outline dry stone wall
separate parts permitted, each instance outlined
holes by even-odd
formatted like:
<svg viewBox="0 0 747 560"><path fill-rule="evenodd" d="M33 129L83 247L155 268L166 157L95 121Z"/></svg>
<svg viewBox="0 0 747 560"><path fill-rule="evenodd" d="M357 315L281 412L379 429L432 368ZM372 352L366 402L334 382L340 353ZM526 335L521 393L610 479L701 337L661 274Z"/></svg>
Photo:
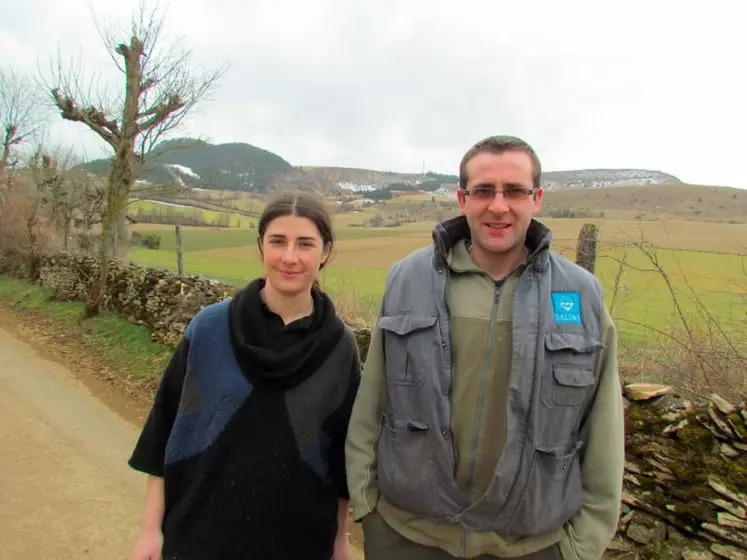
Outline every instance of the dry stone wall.
<svg viewBox="0 0 747 560"><path fill-rule="evenodd" d="M152 332L155 340L173 346L178 342L191 318L203 307L232 296L236 288L230 285L194 276L180 277L169 271L144 267L111 258L109 262L109 277L105 303L106 308L123 316L130 322L147 326ZM92 257L60 253L44 257L40 267L40 283L52 291L57 300L85 300L98 279L100 272L98 260Z"/></svg>
<svg viewBox="0 0 747 560"><path fill-rule="evenodd" d="M626 459L623 496L617 534L610 547L609 554L630 557L695 560L716 558L747 559L747 402L735 406L716 394L697 404L678 395L671 386L640 384L629 384L624 387L626 411Z"/></svg>
<svg viewBox="0 0 747 560"><path fill-rule="evenodd" d="M109 265L109 276L105 302L106 308L123 316L130 322L146 326L150 329L155 340L172 347L177 344L190 320L203 307L232 297L236 290L235 286L197 276L180 277L171 271L140 266L133 263L110 258ZM66 253L56 253L43 256L39 268L39 283L52 291L54 299L85 301L98 279L100 271L98 259L90 256ZM355 332L363 357L367 351L370 338L370 329L356 327ZM26 270L7 257L0 265L0 271L19 274Z"/></svg>

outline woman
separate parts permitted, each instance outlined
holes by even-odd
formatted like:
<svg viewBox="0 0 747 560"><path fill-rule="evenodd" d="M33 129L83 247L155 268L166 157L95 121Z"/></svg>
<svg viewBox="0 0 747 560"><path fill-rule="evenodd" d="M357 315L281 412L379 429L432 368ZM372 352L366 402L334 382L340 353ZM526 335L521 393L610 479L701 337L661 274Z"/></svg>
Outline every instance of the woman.
<svg viewBox="0 0 747 560"><path fill-rule="evenodd" d="M129 463L132 468L149 474L142 529L131 559L136 560L293 560L353 560L347 539L348 495L344 465L344 447L347 425L360 377L360 364L354 336L337 315L331 299L318 287L317 275L328 259L334 243L330 218L320 199L301 193L281 195L267 206L259 222L258 242L265 275L248 283L231 300L207 306L192 319L166 369L149 416Z"/></svg>

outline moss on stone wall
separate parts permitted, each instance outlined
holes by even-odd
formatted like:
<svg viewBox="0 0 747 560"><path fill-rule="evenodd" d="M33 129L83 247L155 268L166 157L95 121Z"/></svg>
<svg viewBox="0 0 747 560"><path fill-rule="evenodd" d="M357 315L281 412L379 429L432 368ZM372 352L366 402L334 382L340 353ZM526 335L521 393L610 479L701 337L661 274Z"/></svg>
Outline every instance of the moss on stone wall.
<svg viewBox="0 0 747 560"><path fill-rule="evenodd" d="M109 259L109 278L105 304L107 309L114 311L133 323L147 326L153 334L154 340L172 346L177 344L192 317L204 307L231 297L237 291L234 286L196 276L180 277L172 271L145 267L115 259ZM38 282L52 291L56 300L86 300L99 276L100 269L98 259L88 256L64 253L56 253L41 257ZM10 256L0 257L0 273L22 276L26 275L26 268ZM370 330L364 328L355 330L362 358L366 356L370 339Z"/></svg>

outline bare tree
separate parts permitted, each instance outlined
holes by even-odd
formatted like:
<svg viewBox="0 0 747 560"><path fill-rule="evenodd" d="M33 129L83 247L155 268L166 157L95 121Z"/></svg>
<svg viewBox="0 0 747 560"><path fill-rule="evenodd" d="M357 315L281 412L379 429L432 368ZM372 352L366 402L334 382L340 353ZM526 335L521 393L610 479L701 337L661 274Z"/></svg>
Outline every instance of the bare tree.
<svg viewBox="0 0 747 560"><path fill-rule="evenodd" d="M99 178L86 171L76 170L76 176L74 180L79 183L84 194L84 202L82 208L82 227L87 230L91 230L94 225L103 223L103 219L106 208L107 190L106 185L102 183Z"/></svg>
<svg viewBox="0 0 747 560"><path fill-rule="evenodd" d="M208 95L225 69L198 73L192 68L192 52L180 48L178 42L163 49L161 38L164 18L157 10L147 11L142 1L133 17L129 30L105 29L97 23L97 28L114 64L122 75L124 88L115 96L85 86L79 67L66 71L60 59L53 69L52 83L49 88L55 106L65 120L82 123L93 131L109 146L113 153L107 187L107 200L102 227L100 280L88 305L88 313L97 313L102 309L108 273L108 260L113 246L116 254L118 239L125 230L125 207L138 174L160 140L179 126L196 105Z"/></svg>
<svg viewBox="0 0 747 560"><path fill-rule="evenodd" d="M39 269L42 255L47 249L52 241L52 236L43 213L43 205L33 182L27 174L19 173L13 173L7 179L7 189L5 203L0 209L0 252L10 255L16 266L20 266L19 271L32 280L38 279Z"/></svg>
<svg viewBox="0 0 747 560"><path fill-rule="evenodd" d="M37 103L36 92L30 79L18 73L11 68L0 68L0 213L9 202L9 190L12 182L9 177L4 177L9 169L15 166L17 161L14 156L15 150L35 133L43 120L44 114Z"/></svg>
<svg viewBox="0 0 747 560"><path fill-rule="evenodd" d="M11 159L13 149L29 138L38 128L42 120L35 96L35 90L31 80L18 73L11 68L4 69L0 67L0 172L14 163Z"/></svg>
<svg viewBox="0 0 747 560"><path fill-rule="evenodd" d="M87 206L92 205L100 196L93 179L84 169L73 169L76 159L71 149L55 148L47 148L40 142L35 148L29 159L28 166L45 213L51 225L62 241L64 249L68 249L75 218L91 213Z"/></svg>

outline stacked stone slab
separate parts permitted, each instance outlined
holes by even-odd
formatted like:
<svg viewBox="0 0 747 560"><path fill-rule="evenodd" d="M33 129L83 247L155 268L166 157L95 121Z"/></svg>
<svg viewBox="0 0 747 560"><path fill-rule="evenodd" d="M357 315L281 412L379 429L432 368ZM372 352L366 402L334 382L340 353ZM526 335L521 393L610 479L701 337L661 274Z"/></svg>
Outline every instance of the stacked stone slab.
<svg viewBox="0 0 747 560"><path fill-rule="evenodd" d="M624 385L627 431L624 489L617 535L609 549L609 556L634 554L651 558L682 558L686 560L709 558L747 559L747 404L734 405L715 393L698 405L678 395L672 386L645 384Z"/></svg>

